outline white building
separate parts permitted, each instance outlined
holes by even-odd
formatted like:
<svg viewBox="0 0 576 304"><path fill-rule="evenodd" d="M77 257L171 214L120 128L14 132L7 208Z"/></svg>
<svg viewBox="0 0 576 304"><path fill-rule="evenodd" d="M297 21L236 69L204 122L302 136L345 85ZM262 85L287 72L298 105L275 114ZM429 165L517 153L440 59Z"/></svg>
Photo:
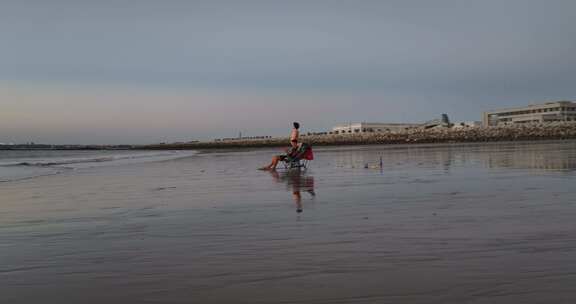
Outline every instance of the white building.
<svg viewBox="0 0 576 304"><path fill-rule="evenodd" d="M419 124L395 123L378 123L362 122L353 123L339 124L332 128L332 134L347 134L362 133L385 132L398 132L413 128L420 126Z"/></svg>
<svg viewBox="0 0 576 304"><path fill-rule="evenodd" d="M461 122L458 122L453 124L452 128L455 129L473 128L480 127L482 126L482 122L478 121L465 121Z"/></svg>
<svg viewBox="0 0 576 304"><path fill-rule="evenodd" d="M510 124L531 123L539 123L559 121L576 121L576 103L568 101L558 101L524 107L505 109L488 112L484 113L483 118L483 122L484 126L493 126Z"/></svg>

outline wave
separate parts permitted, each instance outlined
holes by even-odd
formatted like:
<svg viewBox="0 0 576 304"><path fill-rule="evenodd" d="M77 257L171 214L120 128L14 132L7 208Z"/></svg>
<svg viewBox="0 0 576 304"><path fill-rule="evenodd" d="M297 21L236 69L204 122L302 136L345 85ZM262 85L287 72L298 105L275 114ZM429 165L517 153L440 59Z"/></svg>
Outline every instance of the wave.
<svg viewBox="0 0 576 304"><path fill-rule="evenodd" d="M54 170L54 171L46 173L38 173L26 175L8 176L0 176L0 183L12 182L19 181L27 180L46 176L57 175L65 171L63 170Z"/></svg>
<svg viewBox="0 0 576 304"><path fill-rule="evenodd" d="M66 158L52 158L36 160L30 160L24 161L18 160L0 163L0 167L15 167L19 166L34 167L52 167L79 164L114 162L118 162L132 160L166 160L187 157L197 154L197 152L190 152L186 153L178 152L164 152L162 153L130 154L126 155L98 156L83 158L74 157Z"/></svg>
<svg viewBox="0 0 576 304"><path fill-rule="evenodd" d="M110 154L110 152L101 152L107 155L76 156L58 157L13 158L0 161L0 182L6 182L24 180L43 176L59 174L69 170L80 169L104 166L111 166L149 162L165 161L194 156L198 153L195 151L165 151L161 152L142 152Z"/></svg>

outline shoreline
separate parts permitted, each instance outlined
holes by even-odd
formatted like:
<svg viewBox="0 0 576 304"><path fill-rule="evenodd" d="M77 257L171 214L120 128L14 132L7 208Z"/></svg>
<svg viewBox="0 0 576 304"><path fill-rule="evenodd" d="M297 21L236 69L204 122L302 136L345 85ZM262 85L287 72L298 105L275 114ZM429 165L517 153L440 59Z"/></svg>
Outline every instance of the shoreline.
<svg viewBox="0 0 576 304"><path fill-rule="evenodd" d="M458 143L494 142L515 141L563 140L576 139L576 122L554 122L556 123L521 125L515 125L492 127L473 127L457 129L442 128L434 129L417 129L394 133L375 133L343 134L301 135L300 141L315 146L346 146L369 145L396 145ZM9 151L54 150L114 150L118 151L141 150L222 150L256 148L267 148L286 147L289 141L286 137L263 139L244 139L224 141L213 141L182 143L167 143L143 145L53 145L46 144L40 145L28 145L0 146L0 150Z"/></svg>

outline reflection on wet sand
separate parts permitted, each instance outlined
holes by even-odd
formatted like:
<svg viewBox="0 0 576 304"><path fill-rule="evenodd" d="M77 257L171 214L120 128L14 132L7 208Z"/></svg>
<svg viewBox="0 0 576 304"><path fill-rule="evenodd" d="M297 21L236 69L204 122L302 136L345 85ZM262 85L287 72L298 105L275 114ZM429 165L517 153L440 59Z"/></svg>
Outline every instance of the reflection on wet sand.
<svg viewBox="0 0 576 304"><path fill-rule="evenodd" d="M334 159L335 166L339 168L371 168L378 163L378 158L382 159L383 171L400 167L413 166L424 168L433 168L440 169L445 173L449 175L452 167L465 166L474 166L479 163L488 168L493 169L505 168L514 169L524 169L570 171L576 171L576 141L554 141L550 142L523 142L472 144L466 145L428 145L405 147L394 146L385 148L379 147L365 147L359 150L363 152L358 154L358 150L341 150Z"/></svg>
<svg viewBox="0 0 576 304"><path fill-rule="evenodd" d="M306 174L305 171L299 170L291 170L279 173L279 172L273 169L270 173L274 180L279 183L286 183L287 190L292 192L292 195L297 208L297 213L301 213L303 211L302 198L301 192L303 191L308 193L313 199L316 194L314 190L314 177Z"/></svg>
<svg viewBox="0 0 576 304"><path fill-rule="evenodd" d="M13 183L0 183L0 303L69 303L198 303L205 304L238 303L262 304L275 303L491 303L576 303L574 284L576 277L574 219L576 215L576 171L572 171L576 158L576 141L404 146L319 147L312 171L266 172L253 170L271 151L216 152L172 161L76 170L69 173ZM523 168L555 168L563 170L547 170ZM310 212L321 206L321 212Z"/></svg>
<svg viewBox="0 0 576 304"><path fill-rule="evenodd" d="M573 171L576 169L576 155L574 155L574 150L575 146L570 147L566 142L561 144L535 145L528 147L513 146L508 149L493 149L490 151L482 154L489 168L502 168L525 169Z"/></svg>

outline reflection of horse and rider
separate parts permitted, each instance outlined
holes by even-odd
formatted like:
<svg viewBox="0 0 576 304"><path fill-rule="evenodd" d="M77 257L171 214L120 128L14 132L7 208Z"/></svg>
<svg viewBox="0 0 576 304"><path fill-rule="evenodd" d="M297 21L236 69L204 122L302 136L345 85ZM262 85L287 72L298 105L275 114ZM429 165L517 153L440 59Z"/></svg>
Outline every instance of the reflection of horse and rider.
<svg viewBox="0 0 576 304"><path fill-rule="evenodd" d="M286 183L288 189L291 190L293 198L296 204L297 208L297 212L300 213L303 211L301 191L304 191L310 194L312 198L315 197L316 194L314 190L314 177L306 175L302 171L298 170L292 170L280 173L275 170L270 170L271 175L276 182L282 183L282 182Z"/></svg>

